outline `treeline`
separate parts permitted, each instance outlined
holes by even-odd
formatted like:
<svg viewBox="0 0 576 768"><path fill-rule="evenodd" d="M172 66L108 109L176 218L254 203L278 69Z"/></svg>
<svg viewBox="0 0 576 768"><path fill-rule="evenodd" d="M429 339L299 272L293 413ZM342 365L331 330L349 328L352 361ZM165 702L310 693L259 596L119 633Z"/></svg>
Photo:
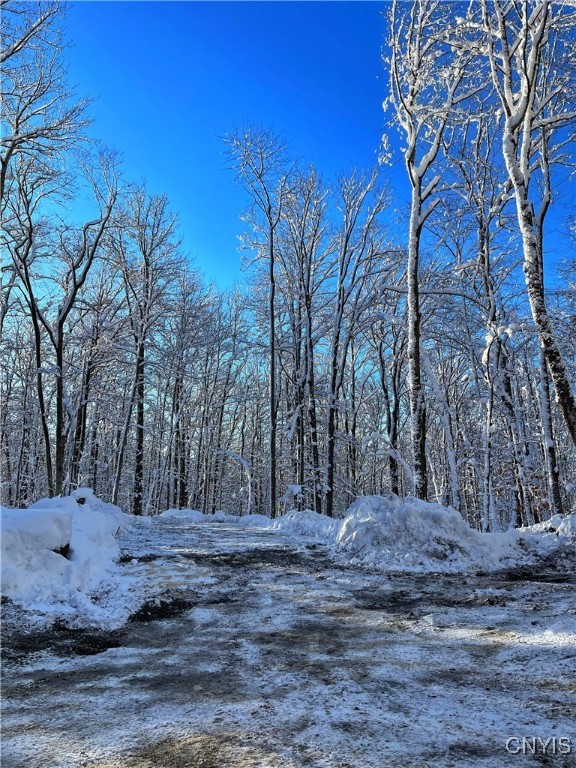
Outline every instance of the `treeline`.
<svg viewBox="0 0 576 768"><path fill-rule="evenodd" d="M390 122L399 126L405 171L412 191L411 206L398 217L382 171L353 172L327 185L314 170L294 161L282 140L269 130L250 127L224 138L231 164L246 191L245 240L249 278L245 286L225 293L207 284L184 255L168 199L123 179L116 155L85 142L86 105L71 98L62 64L62 5L5 3L2 37L3 82L2 201L4 266L1 454L3 503L16 507L84 485L136 514L155 514L170 507L278 514L290 508L308 508L331 515L340 514L358 494L415 494L458 508L471 525L483 529L537 521L574 504L574 380L576 353L574 273L567 264L562 288L544 292L544 221L554 200L554 167L568 162L573 116L564 100L573 74L563 41L574 19L568 8L541 0L516 7L482 0L456 21L460 6L421 1L391 5L389 19Z"/></svg>

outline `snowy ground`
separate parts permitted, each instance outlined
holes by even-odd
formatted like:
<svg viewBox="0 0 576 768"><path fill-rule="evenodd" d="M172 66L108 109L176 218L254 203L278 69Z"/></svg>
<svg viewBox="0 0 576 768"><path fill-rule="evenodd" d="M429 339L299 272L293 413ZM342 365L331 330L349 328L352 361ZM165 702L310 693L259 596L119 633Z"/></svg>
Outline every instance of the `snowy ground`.
<svg viewBox="0 0 576 768"><path fill-rule="evenodd" d="M117 576L125 587L119 592L109 585L96 603L99 628L71 629L62 624L21 629L24 616L13 602L4 605L3 768L62 768L84 766L103 768L386 768L576 766L576 558L573 547L563 548L537 567L516 565L506 573L399 573L368 570L338 558L319 541L284 530L241 526L225 519L201 522L190 517L132 521L121 534L122 557ZM522 754L522 738L549 740L545 756L540 742L535 743L538 755Z"/></svg>

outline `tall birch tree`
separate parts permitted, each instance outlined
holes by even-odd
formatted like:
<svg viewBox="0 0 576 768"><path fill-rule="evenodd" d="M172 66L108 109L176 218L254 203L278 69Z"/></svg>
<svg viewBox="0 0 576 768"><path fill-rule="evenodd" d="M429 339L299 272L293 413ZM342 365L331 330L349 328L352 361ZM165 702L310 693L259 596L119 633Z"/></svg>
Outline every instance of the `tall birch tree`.
<svg viewBox="0 0 576 768"><path fill-rule="evenodd" d="M441 184L441 174L432 172L441 152L454 107L467 96L461 90L469 58L459 46L452 45L451 34L454 21L441 0L414 0L405 4L394 0L390 13L389 38L390 55L388 59L393 117L402 134L404 162L411 188L411 197L408 230L407 279L407 340L408 374L413 461L414 495L425 500L428 494L426 447L426 400L421 358L421 302L419 288L421 239L424 225L440 201L438 194Z"/></svg>
<svg viewBox="0 0 576 768"><path fill-rule="evenodd" d="M538 333L543 355L555 387L556 397L572 441L576 446L576 401L562 353L547 306L544 281L543 226L551 200L549 167L554 158L554 136L576 123L576 112L568 101L574 86L574 68L569 45L570 33L576 29L576 15L568 3L554 3L549 0L524 0L518 3L505 3L500 0L481 0L486 55L489 63L492 82L501 108L500 124L502 152L513 191L524 259L524 274L533 319ZM546 396L544 392L542 403L546 408ZM565 145L566 136L559 142Z"/></svg>

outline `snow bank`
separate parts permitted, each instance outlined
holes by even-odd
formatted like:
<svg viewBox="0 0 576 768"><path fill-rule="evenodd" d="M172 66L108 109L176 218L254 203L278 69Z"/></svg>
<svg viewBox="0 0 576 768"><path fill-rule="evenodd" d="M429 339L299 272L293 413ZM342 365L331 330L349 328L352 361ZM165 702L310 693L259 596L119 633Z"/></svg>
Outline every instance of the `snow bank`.
<svg viewBox="0 0 576 768"><path fill-rule="evenodd" d="M265 527L269 525L271 521L269 517L259 514L248 514L241 516L235 517L234 519L239 527Z"/></svg>
<svg viewBox="0 0 576 768"><path fill-rule="evenodd" d="M555 527L555 531L558 535L576 537L576 513L573 513L564 517L560 516L554 516L558 519Z"/></svg>
<svg viewBox="0 0 576 768"><path fill-rule="evenodd" d="M129 518L119 508L98 499L89 488L75 490L71 497L40 500L27 509L1 509L1 578L2 594L31 610L47 615L72 614L76 611L90 612L91 603L89 596L106 580L112 579L116 574L116 564L120 551L116 536L120 528Z"/></svg>
<svg viewBox="0 0 576 768"><path fill-rule="evenodd" d="M332 519L311 510L295 511L294 510L271 522L268 518L268 522L273 528L298 534L316 537L322 539L333 540L336 536L342 521Z"/></svg>
<svg viewBox="0 0 576 768"><path fill-rule="evenodd" d="M290 534L312 537L327 544L344 562L392 571L429 572L459 572L473 570L493 571L537 561L576 537L576 515L556 516L539 525L497 533L481 533L469 526L458 512L436 503L425 502L413 497L401 499L392 493L382 496L359 497L348 509L344 519L334 520L310 510L299 511L293 510L274 520L262 515L248 515L240 517L219 512L213 515L205 515L194 509L171 509L161 514L160 518L180 518L194 523L225 522L244 527L255 526L275 529Z"/></svg>
<svg viewBox="0 0 576 768"><path fill-rule="evenodd" d="M569 515L555 515L548 520L532 526L525 530L556 533L560 536L576 537L576 512Z"/></svg>
<svg viewBox="0 0 576 768"><path fill-rule="evenodd" d="M185 519L191 522L204 522L208 517L198 510L188 509L177 509L173 508L161 513L156 517L163 518L172 518Z"/></svg>
<svg viewBox="0 0 576 768"><path fill-rule="evenodd" d="M350 506L343 520L330 520L309 510L298 512L294 511L271 523L272 527L325 540L345 561L386 570L421 572L459 572L472 569L495 570L509 567L545 556L576 533L574 515L554 521L552 525L513 530L502 533L481 533L469 527L460 514L452 509L410 497L400 499L392 493L385 496L372 496L360 497Z"/></svg>
<svg viewBox="0 0 576 768"><path fill-rule="evenodd" d="M392 493L386 496L362 497L352 504L340 526L335 539L336 546L350 555L353 563L383 565L389 568L432 571L457 571L464 570L472 565L490 568L501 566L512 555L517 543L513 531L502 534L490 534L490 541L486 536L470 528L458 512L435 503L424 502L413 497L400 499Z"/></svg>
<svg viewBox="0 0 576 768"><path fill-rule="evenodd" d="M215 521L235 524L239 527L264 526L268 526L271 522L270 518L260 514L249 514L241 516L233 515L228 514L220 510L212 514L205 514L197 510L185 508L183 509L170 509L157 515L154 519L168 519L173 518L183 520L194 523L209 523Z"/></svg>

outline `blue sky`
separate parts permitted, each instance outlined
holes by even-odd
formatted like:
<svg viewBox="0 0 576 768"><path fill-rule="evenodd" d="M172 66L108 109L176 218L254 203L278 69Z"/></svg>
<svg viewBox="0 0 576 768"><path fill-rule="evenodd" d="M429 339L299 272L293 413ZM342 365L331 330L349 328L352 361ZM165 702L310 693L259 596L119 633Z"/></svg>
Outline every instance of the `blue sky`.
<svg viewBox="0 0 576 768"><path fill-rule="evenodd" d="M123 152L126 175L130 180L146 179L152 192L167 192L172 208L179 214L185 247L205 274L225 288L241 274L237 237L244 228L239 216L247 201L243 191L233 184L233 173L227 169L220 136L249 120L283 133L295 155L313 163L327 180L342 171L375 164L384 125L382 102L385 96L385 81L381 58L385 2L71 2L68 17L70 80L77 85L78 93L94 96L92 134Z"/></svg>
<svg viewBox="0 0 576 768"><path fill-rule="evenodd" d="M237 237L245 228L239 218L248 201L245 194L233 181L234 174L228 169L221 136L248 121L282 132L295 156L314 164L327 182L355 167L372 167L376 162L385 123L382 105L388 87L381 54L385 31L384 2L196 2L98 2L75 0L69 4L67 31L72 47L68 53L71 82L76 84L78 94L96 97L90 109L93 118L92 135L122 152L127 180L146 180L152 193L166 192L173 210L179 214L184 248L208 278L225 289L241 276ZM569 253L570 243L559 235L561 221L576 204L574 183L564 181L565 199L549 213L547 237L547 277L553 277L549 266ZM399 154L389 172L394 193L393 208L402 210L409 202L409 190Z"/></svg>

